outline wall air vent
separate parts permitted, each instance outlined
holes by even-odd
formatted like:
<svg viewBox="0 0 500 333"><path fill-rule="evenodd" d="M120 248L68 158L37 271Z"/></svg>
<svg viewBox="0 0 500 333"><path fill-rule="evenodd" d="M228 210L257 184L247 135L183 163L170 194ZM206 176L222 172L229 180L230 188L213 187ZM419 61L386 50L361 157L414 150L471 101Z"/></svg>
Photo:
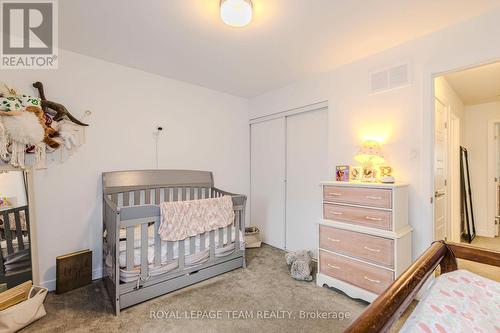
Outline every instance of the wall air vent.
<svg viewBox="0 0 500 333"><path fill-rule="evenodd" d="M377 71L370 74L370 93L378 93L406 86L410 84L410 80L409 65L406 63L392 67Z"/></svg>

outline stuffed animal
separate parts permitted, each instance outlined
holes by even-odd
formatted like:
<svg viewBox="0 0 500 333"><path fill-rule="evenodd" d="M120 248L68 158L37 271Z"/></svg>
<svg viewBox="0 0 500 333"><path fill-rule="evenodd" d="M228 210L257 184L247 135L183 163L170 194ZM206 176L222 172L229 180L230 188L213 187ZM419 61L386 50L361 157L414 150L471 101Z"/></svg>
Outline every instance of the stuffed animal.
<svg viewBox="0 0 500 333"><path fill-rule="evenodd" d="M287 265L289 265L290 269L291 277L297 280L306 281L311 281L313 278L311 274L312 269L311 264L311 256L308 250L302 250L300 251L290 252L285 255Z"/></svg>
<svg viewBox="0 0 500 333"><path fill-rule="evenodd" d="M21 111L27 107L32 106L37 107L41 107L41 99L31 96L25 94L19 95L18 94L15 88L10 87L5 84L2 85L0 85L0 115L6 115L6 116L18 114L20 110Z"/></svg>
<svg viewBox="0 0 500 333"><path fill-rule="evenodd" d="M31 145L35 146L36 159L37 167L42 167L45 157L45 151L46 147L44 142L45 132L39 121L38 117L33 112L21 111L20 114L13 116L2 116L1 119L4 134L0 134L0 152L5 152L10 145L11 154L10 164L16 167L24 168L25 166L24 161L26 146Z"/></svg>
<svg viewBox="0 0 500 333"><path fill-rule="evenodd" d="M51 127L47 125L47 121L44 113L42 109L38 107L31 106L27 106L25 111L34 113L37 117L39 121L40 124L44 130L44 139L43 141L50 147L54 149L56 149L60 146L59 142L52 138L58 136L58 132L54 129Z"/></svg>

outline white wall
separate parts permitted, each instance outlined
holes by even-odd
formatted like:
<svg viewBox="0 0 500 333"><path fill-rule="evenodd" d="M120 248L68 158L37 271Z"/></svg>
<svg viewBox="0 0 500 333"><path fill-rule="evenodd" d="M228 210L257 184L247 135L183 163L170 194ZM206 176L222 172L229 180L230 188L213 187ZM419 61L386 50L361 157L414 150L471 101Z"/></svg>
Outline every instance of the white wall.
<svg viewBox="0 0 500 333"><path fill-rule="evenodd" d="M34 182L39 243L40 277L43 285L53 288L55 284L55 256L86 248L93 250L94 277L100 276L101 258L101 172L128 169L150 169L155 167L155 147L152 133L155 126L161 123L165 130L160 142L160 168L196 169L213 171L216 184L224 189L247 194L249 189L249 150L248 101L225 94L88 57L69 52L61 51L59 57L59 70L0 71L1 80L29 93L36 93L30 88L32 83L38 80L45 84L47 97L66 105L74 115L81 116L85 110L91 110L92 114L86 134L87 143L63 163L59 163L59 154L53 154L47 170L34 172Z"/></svg>
<svg viewBox="0 0 500 333"><path fill-rule="evenodd" d="M500 11L495 11L472 20L419 39L341 67L331 72L299 82L254 98L250 102L250 118L286 110L326 100L329 100L330 170L335 166L354 162L353 157L363 137L386 137L384 146L388 163L393 166L397 180L410 182L409 216L411 223L415 230L413 237L414 258L428 247L433 239L433 212L430 200L433 194L432 174L433 116L433 97L434 93L432 76L435 74L500 58L500 45L497 41L497 37L500 33ZM377 69L399 64L407 61L412 65L413 82L411 86L401 88L381 94L369 95L369 74Z"/></svg>
<svg viewBox="0 0 500 333"><path fill-rule="evenodd" d="M492 237L492 227L487 223L494 223L494 220L489 220L488 211L494 205L489 206L491 199L495 200L488 195L488 186L492 180L488 181L488 130L489 122L495 120L500 121L500 102L496 102L467 106L465 109L465 146L468 152L472 197L473 201L474 215L476 230L476 235L483 236Z"/></svg>
<svg viewBox="0 0 500 333"><path fill-rule="evenodd" d="M0 197L13 197L17 200L15 204L18 206L22 206L27 204L26 193L23 178L23 173L20 171L10 171L9 173L0 173Z"/></svg>

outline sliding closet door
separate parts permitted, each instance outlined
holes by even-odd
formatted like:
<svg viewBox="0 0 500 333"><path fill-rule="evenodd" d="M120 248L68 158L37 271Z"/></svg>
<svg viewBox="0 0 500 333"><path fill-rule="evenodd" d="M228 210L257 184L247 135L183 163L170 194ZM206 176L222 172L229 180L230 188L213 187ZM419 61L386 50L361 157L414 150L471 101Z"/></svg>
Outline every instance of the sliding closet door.
<svg viewBox="0 0 500 333"><path fill-rule="evenodd" d="M286 210L286 249L290 251L305 249L313 251L316 247L317 224L322 216L321 200L322 196L321 189L319 185L320 181L328 179L328 113L327 108L303 113L287 117L287 150L286 177L287 181Z"/></svg>
<svg viewBox="0 0 500 333"><path fill-rule="evenodd" d="M251 198L250 202L251 208L251 224L259 227L262 232L264 242L275 247L285 249L285 186L284 182L285 176L285 118L280 118L258 123L251 124Z"/></svg>

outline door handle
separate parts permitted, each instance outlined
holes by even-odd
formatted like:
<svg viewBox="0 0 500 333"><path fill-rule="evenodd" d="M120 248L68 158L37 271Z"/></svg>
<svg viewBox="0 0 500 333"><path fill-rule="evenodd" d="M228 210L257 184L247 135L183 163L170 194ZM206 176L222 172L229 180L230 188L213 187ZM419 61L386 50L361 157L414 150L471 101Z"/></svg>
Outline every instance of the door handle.
<svg viewBox="0 0 500 333"><path fill-rule="evenodd" d="M445 192L441 192L435 191L435 198L437 198L441 197L445 195Z"/></svg>

